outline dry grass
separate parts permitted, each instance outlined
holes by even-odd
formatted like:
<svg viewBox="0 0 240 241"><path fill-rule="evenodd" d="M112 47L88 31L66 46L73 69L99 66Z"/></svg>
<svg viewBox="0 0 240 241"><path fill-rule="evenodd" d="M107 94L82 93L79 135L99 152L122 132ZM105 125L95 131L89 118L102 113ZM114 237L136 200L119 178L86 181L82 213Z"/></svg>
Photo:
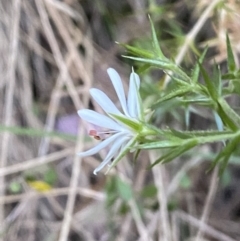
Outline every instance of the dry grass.
<svg viewBox="0 0 240 241"><path fill-rule="evenodd" d="M109 95L115 99L114 94L110 89L105 72L108 66L116 67L127 80L123 64L118 59L119 49L115 46L105 50L98 45L93 30L99 24L98 32L102 30L101 22L90 23L87 17L87 11L78 0L65 1L47 0L10 0L0 2L0 51L1 55L0 66L1 75L0 88L0 117L2 125L38 129L44 132L61 131L59 126L62 122L64 131L75 134L77 138L75 142L62 138L45 136L44 133L41 138L30 135L16 135L2 128L0 146L0 240L18 241L69 240L142 240L155 240L174 241L183 240L185 230L190 233L191 240L222 240L227 241L240 240L240 231L233 228L228 231L219 226L222 221L231 221L230 216L219 218L214 224L217 186L216 170L212 174L211 181L205 180L211 187L201 193L201 189L195 186L187 190L181 188L182 177L186 174L197 173L204 159L193 155L184 166L180 160L166 166L159 166L148 172L147 167L150 162L154 161L159 153L154 152L144 153L139 158L138 165L131 165L131 157L127 157L119 163L118 168L106 177L100 174L96 178L92 173L102 156L90 157L82 160L75 154L95 144L86 141L85 125L76 118L76 110L89 107L90 101L88 90L93 85L109 91ZM238 34L239 16L237 12L231 17L224 9L218 15L213 11L220 0L215 0L206 6L206 0L199 1L193 12L199 19L186 36L185 44L179 50L176 61L180 63L206 21L211 21L213 16L221 19L215 27L217 37L212 42L218 51L217 60L221 61L226 58L226 49L222 48L222 33L230 27L236 56L239 54ZM118 212L122 203L119 197L111 207L106 208L109 193L105 192L106 181L111 181L114 176L129 184L136 196L128 202L128 211L123 215ZM137 25L148 26L145 10L148 1L128 1L133 16L129 19L125 20ZM48 191L43 192L31 184L27 177L31 176L43 182L45 173L52 168L57 175L57 180ZM142 33L132 30L125 27L118 21L119 36L131 41ZM145 200L138 194L151 182L157 189L157 196L152 200ZM168 205L173 199L179 202L174 211L169 210ZM21 191L14 193L11 183L20 184ZM192 177L192 183L198 184L201 173ZM199 153L209 153L210 149L206 146L199 149ZM228 0L230 8L239 7L236 2ZM94 9L92 19L98 19L100 13ZM202 204L196 201L199 194ZM232 228L236 224L236 220L232 220ZM98 106L93 107L98 110Z"/></svg>

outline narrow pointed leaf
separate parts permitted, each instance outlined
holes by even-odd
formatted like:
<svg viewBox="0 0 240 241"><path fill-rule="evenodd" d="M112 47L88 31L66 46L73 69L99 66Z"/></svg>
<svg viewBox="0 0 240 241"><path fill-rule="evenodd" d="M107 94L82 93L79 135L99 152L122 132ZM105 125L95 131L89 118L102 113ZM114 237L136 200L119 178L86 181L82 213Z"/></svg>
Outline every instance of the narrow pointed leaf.
<svg viewBox="0 0 240 241"><path fill-rule="evenodd" d="M154 56L154 54L149 51L136 47L125 44L119 43L118 44L124 47L130 54L140 57L149 58L153 58Z"/></svg>
<svg viewBox="0 0 240 241"><path fill-rule="evenodd" d="M203 67L201 63L199 63L199 66L204 80L209 93L213 100L217 100L218 98L218 94L216 90L213 82L210 78L208 74L204 68Z"/></svg>
<svg viewBox="0 0 240 241"><path fill-rule="evenodd" d="M233 72L237 69L236 64L235 62L233 53L231 45L228 34L226 36L227 47L228 63L228 70L229 72Z"/></svg>
<svg viewBox="0 0 240 241"><path fill-rule="evenodd" d="M240 117L229 105L226 101L226 100L222 98L218 100L218 103L220 107L221 108L218 108L222 110L221 114L223 114L225 118L222 118L223 121L227 121L228 126L234 130L238 130L240 127Z"/></svg>
<svg viewBox="0 0 240 241"><path fill-rule="evenodd" d="M193 139L185 142L185 143L178 147L172 148L164 155L155 161L151 166L152 167L161 162L162 163L166 163L173 160L174 159L189 150L196 146L198 143L199 142L195 139Z"/></svg>
<svg viewBox="0 0 240 241"><path fill-rule="evenodd" d="M159 99L158 99L156 103L154 103L154 106L158 105L163 102L174 98L177 97L183 96L185 94L191 91L191 88L189 87L182 87L182 88L175 90L171 91L171 93L165 95Z"/></svg>
<svg viewBox="0 0 240 241"><path fill-rule="evenodd" d="M165 59L165 57L162 52L160 47L159 44L156 32L154 26L154 25L152 21L150 15L149 18L151 26L152 35L153 47L156 58L157 57L161 59Z"/></svg>
<svg viewBox="0 0 240 241"><path fill-rule="evenodd" d="M200 70L199 64L197 62L197 65L196 63L192 73L192 81L195 83L199 82L198 81ZM205 48L204 52L203 52L198 61L202 64L208 49L209 48Z"/></svg>
<svg viewBox="0 0 240 241"><path fill-rule="evenodd" d="M217 156L213 162L210 168L210 171L213 168L220 162L220 167L219 174L222 175L228 163L230 157L233 153L237 146L239 146L240 142L240 135L237 135L236 137L231 140Z"/></svg>
<svg viewBox="0 0 240 241"><path fill-rule="evenodd" d="M222 81L221 76L220 67L215 64L214 63L213 72L213 83L214 85L218 96L221 96L222 88Z"/></svg>
<svg viewBox="0 0 240 241"><path fill-rule="evenodd" d="M152 66L154 66L160 68L164 70L169 70L173 72L184 80L190 82L191 82L191 78L182 71L176 64L165 58L165 60L160 59L162 60L151 59L143 58L128 56L123 56L123 57L137 61L147 64L149 64Z"/></svg>

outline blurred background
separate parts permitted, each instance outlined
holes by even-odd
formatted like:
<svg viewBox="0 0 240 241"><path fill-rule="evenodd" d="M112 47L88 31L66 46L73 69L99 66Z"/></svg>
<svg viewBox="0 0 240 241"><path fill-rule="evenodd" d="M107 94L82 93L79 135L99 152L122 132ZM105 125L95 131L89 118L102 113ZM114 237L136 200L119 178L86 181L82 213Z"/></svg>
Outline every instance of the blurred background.
<svg viewBox="0 0 240 241"><path fill-rule="evenodd" d="M220 64L222 70L226 69L226 32L229 33L236 61L240 51L240 4L238 0L213 1L201 0L120 0L0 0L0 7L0 121L0 241L44 241L117 240L121 241L148 240L179 241L184 240L214 240L235 241L240 240L240 178L239 157L231 158L229 166L220 180L216 171L206 172L214 154L219 149L218 145L207 145L201 146L168 164L149 169L149 164L159 156L160 152L141 152L135 164L132 153L126 156L110 174L93 175L93 171L103 158L105 153L81 159L75 154L91 147L98 142L88 137L86 126L77 115L77 109L90 108L102 112L89 96L89 89L93 86L106 92L113 101L118 101L105 70L110 67L115 68L120 74L127 90L129 75L133 66L139 72L141 80L141 93L146 105L151 104L155 96L164 90L163 83L164 73L158 69L141 70L138 64L121 56L128 53L117 42L149 49L151 45L151 33L148 13L153 20L163 52L184 68L191 70L196 58L208 44L209 49L205 62L206 68L210 68L214 61ZM154 115L153 124L159 127L185 128L183 109L178 109L175 102L160 107ZM190 129L216 129L214 121L205 110L198 109L190 118ZM234 97L229 100L231 104L236 104Z"/></svg>

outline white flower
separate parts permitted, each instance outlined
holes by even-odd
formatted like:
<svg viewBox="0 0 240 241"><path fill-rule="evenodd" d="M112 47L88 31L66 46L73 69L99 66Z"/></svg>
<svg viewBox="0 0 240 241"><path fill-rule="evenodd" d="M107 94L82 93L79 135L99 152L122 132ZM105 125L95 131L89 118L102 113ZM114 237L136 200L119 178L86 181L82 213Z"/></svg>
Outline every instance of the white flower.
<svg viewBox="0 0 240 241"><path fill-rule="evenodd" d="M94 111L87 109L79 110L78 113L82 119L103 129L103 131L91 130L89 134L99 140L103 139L100 143L93 148L87 151L78 153L79 156L83 157L93 155L108 146L110 146L108 154L100 165L94 170L94 174L96 174L113 159L112 165L115 165L128 151L132 149L137 142L138 136L142 128L142 123L144 120L141 101L139 94L140 78L135 72L131 73L128 95L126 99L121 79L118 73L114 69L110 68L107 71L118 97L122 108L122 113L114 104L105 93L98 89L93 88L89 90L93 99L98 103L108 116L100 114Z"/></svg>

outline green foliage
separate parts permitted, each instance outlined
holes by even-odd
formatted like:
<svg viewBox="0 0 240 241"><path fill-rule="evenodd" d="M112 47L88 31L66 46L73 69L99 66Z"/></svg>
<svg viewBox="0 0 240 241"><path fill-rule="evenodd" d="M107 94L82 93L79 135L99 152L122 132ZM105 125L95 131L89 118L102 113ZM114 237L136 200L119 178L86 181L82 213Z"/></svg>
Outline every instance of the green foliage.
<svg viewBox="0 0 240 241"><path fill-rule="evenodd" d="M216 142L223 143L221 149L212 162L212 167L219 164L220 166L220 175L224 171L230 158L235 152L240 143L240 117L237 108L230 106L226 98L236 93L240 98L240 71L236 64L230 40L226 35L227 55L227 73L222 73L220 66L215 63L210 67L206 68L204 59L207 53L208 48L205 48L200 56L195 62L192 71L183 69L165 55L161 49L157 35L152 19L150 17L150 26L152 34L152 47L147 49L126 45L121 45L127 49L129 55L123 57L139 63L140 72L155 68L160 69L171 79L170 83L164 88L158 88L148 91L147 97L153 100L149 107L154 111L155 115L163 110L175 117L172 109L167 106L171 103L172 108L177 110L177 114L180 109L184 110L186 127L191 126L190 119L191 113L199 107L206 109L212 116L210 117L218 128L217 130L212 130L212 127L202 130L177 130L173 128L162 129L154 127L154 117L153 120L153 125L145 124L148 128L152 129L154 134L149 138L148 136L142 139L141 144L136 147L139 149L160 149L160 156L151 166L151 167L159 163L164 163L169 162L195 147L203 144ZM142 84L147 88L149 88L147 84Z"/></svg>
<svg viewBox="0 0 240 241"><path fill-rule="evenodd" d="M106 186L107 200L107 206L112 206L117 199L119 198L123 201L126 202L133 198L133 192L132 188L130 184L122 180L118 177L113 177L109 179Z"/></svg>

